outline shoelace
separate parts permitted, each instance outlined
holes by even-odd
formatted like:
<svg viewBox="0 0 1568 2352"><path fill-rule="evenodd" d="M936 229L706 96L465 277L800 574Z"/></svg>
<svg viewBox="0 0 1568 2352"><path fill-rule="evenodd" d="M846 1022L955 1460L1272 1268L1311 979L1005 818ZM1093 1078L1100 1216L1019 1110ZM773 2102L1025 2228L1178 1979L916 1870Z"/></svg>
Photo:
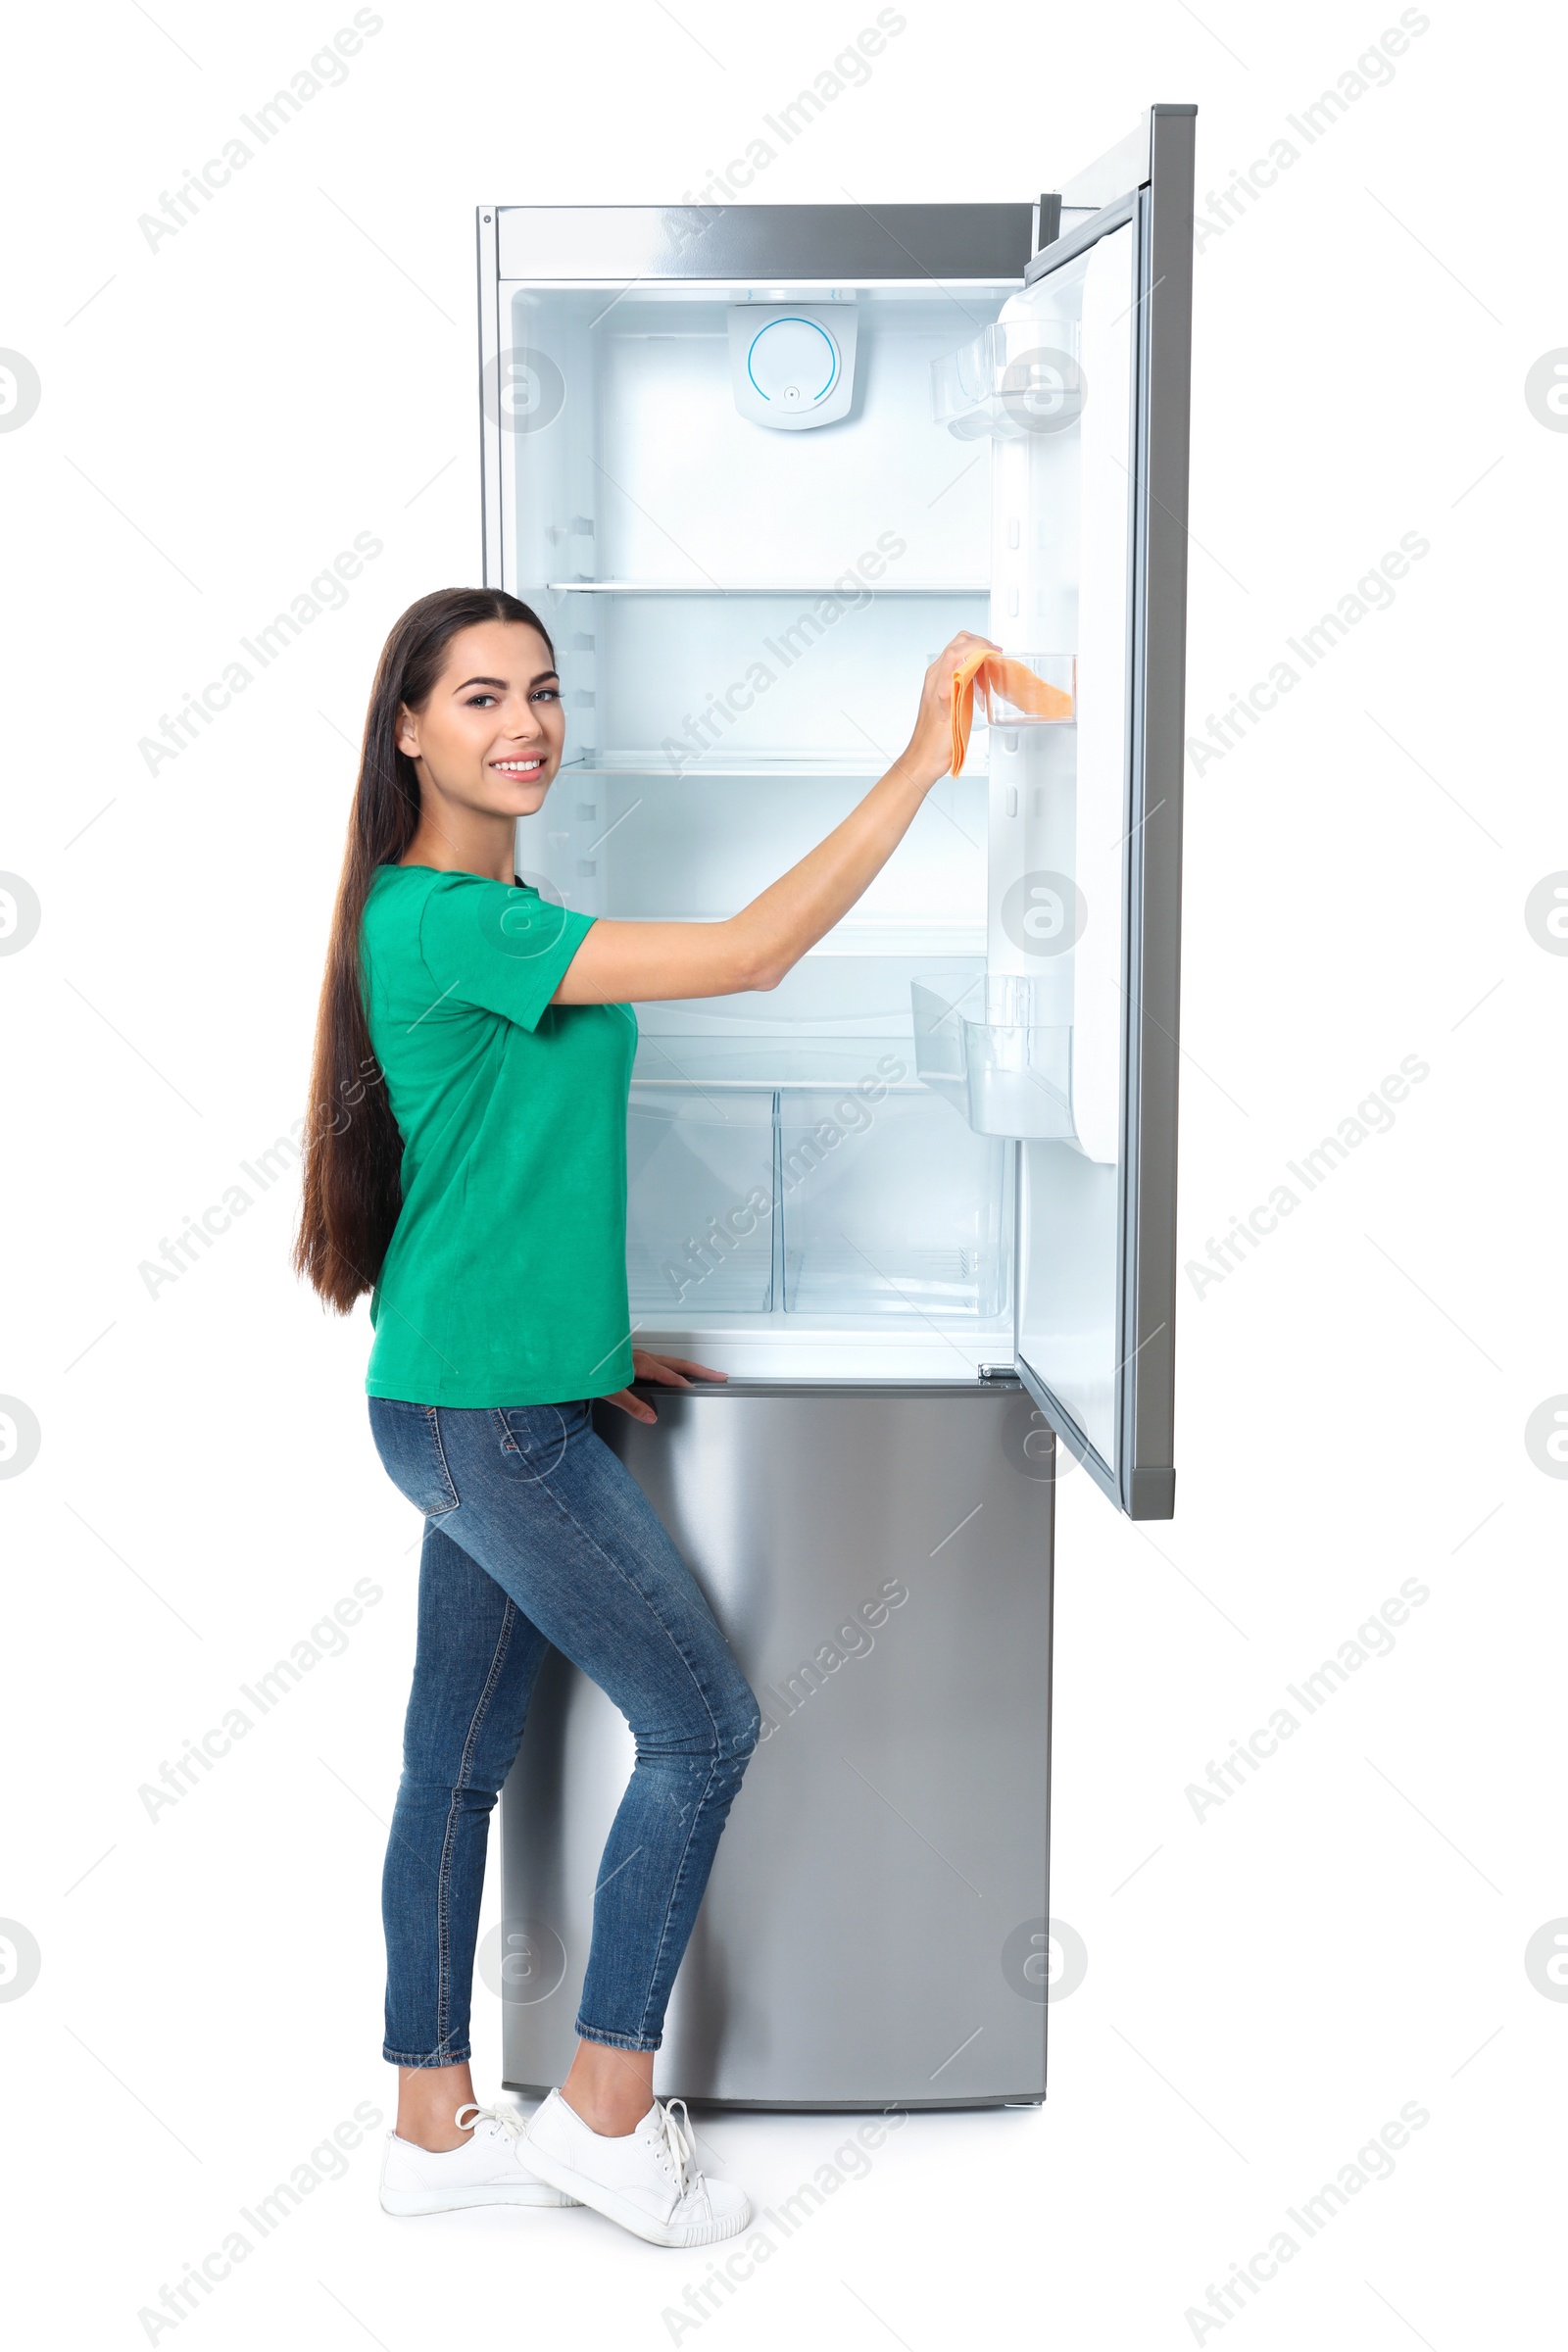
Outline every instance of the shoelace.
<svg viewBox="0 0 1568 2352"><path fill-rule="evenodd" d="M514 2144L524 2131L526 2119L510 2107L499 2106L485 2107L473 2101L459 2108L453 2120L459 2129L466 2129L481 2120L492 2120L502 2128Z"/></svg>
<svg viewBox="0 0 1568 2352"><path fill-rule="evenodd" d="M673 2099L666 2102L654 2101L654 2110L664 2158L673 2173L678 2196L683 2198L689 2190L703 2187L703 2177L695 2168L695 2148L691 2137L689 2114L684 2100ZM677 2122L674 2110L680 2109L681 2122Z"/></svg>

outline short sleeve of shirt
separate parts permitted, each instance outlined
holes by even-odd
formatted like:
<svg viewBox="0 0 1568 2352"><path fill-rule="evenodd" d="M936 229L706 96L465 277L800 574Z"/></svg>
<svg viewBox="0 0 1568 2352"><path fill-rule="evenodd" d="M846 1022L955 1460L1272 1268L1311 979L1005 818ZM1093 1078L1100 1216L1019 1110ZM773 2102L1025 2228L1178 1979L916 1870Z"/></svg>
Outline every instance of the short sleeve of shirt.
<svg viewBox="0 0 1568 2352"><path fill-rule="evenodd" d="M544 901L534 889L465 874L447 874L430 890L420 922L419 949L443 1003L476 1005L532 1032L554 995L595 918Z"/></svg>

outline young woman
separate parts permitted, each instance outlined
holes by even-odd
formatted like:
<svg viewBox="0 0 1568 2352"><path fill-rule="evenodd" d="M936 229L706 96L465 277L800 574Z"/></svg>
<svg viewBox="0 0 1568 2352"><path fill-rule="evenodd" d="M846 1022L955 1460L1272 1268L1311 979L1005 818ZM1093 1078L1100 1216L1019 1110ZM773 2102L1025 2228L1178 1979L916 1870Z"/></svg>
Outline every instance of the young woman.
<svg viewBox="0 0 1568 2352"><path fill-rule="evenodd" d="M710 923L597 920L552 905L514 875L515 823L541 807L561 764L565 726L551 639L530 608L501 591L448 590L416 602L390 632L373 685L318 1017L296 1266L340 1313L368 1290L374 1337L367 1383L373 1439L390 1478L424 1516L416 1664L382 1893L388 1964L385 2057L399 2068L398 2123L386 2145L381 2203L402 2215L478 2204L589 2204L655 2244L701 2245L743 2230L751 2211L740 2189L698 2173L682 2119L652 2095L654 2051L722 1828L759 1734L759 1709L692 1576L638 1486L592 1429L593 1398L655 1420L630 1382L685 1387L723 1374L632 1348L625 1277L626 1118L638 1002L771 989L863 894L949 765L952 672L983 640L960 634L927 672L909 745L840 826L734 917ZM468 2068L470 1984L489 1814L517 1750L538 1664L552 1643L605 1690L633 1729L636 1764L602 1858L572 2067L526 2126L512 2108L477 2106Z"/></svg>

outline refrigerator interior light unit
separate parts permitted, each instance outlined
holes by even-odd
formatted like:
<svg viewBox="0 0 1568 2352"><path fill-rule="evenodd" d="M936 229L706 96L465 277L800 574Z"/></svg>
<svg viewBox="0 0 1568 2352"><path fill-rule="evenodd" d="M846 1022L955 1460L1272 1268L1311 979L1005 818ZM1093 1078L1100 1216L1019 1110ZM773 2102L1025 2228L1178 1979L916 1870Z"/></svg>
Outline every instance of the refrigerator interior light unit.
<svg viewBox="0 0 1568 2352"><path fill-rule="evenodd" d="M543 809L517 826L517 872L551 899L610 918L717 920L738 910L843 818L906 742L924 668L959 628L987 634L1051 693L981 696L962 771L936 785L900 848L852 912L771 992L642 1006L629 1119L628 1280L635 1344L711 1363L728 1385L659 1396L655 1428L601 1407L599 1419L690 1560L763 1707L763 1737L726 1829L658 2058L660 2094L764 2107L941 2106L1040 2100L1051 1992L1068 1982L1048 1896L1053 1499L1064 1450L1132 1518L1170 1516L1186 516L1195 109L1153 106L1120 147L1039 202L936 206L481 207L478 218L485 578L531 603L555 637L568 727L564 762ZM504 2078L522 2090L558 2082L569 2058L600 1848L632 1758L627 1728L600 1692L552 1656L502 1803Z"/></svg>

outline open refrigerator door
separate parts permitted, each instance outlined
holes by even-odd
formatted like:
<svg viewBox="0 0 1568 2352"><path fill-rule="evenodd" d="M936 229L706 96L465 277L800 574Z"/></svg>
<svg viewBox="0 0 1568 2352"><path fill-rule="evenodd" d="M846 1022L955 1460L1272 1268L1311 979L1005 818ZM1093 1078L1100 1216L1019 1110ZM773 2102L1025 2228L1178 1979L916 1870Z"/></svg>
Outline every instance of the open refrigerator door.
<svg viewBox="0 0 1568 2352"><path fill-rule="evenodd" d="M939 1022L933 999L916 1005L920 1066L979 1130L1018 1138L1015 1365L1045 1417L1116 1503L1134 1517L1169 1517L1173 1507L1172 1428L1175 1177L1192 202L1193 110L1157 107L1107 166L1136 179L1108 201L1073 206L1074 226L1031 262L1027 283L983 332L935 370L935 405L956 439L989 442L992 454L992 634L1011 660L1014 694L991 699L988 754L989 873L986 972ZM1026 690L1032 678L1057 682L1046 715Z"/></svg>

